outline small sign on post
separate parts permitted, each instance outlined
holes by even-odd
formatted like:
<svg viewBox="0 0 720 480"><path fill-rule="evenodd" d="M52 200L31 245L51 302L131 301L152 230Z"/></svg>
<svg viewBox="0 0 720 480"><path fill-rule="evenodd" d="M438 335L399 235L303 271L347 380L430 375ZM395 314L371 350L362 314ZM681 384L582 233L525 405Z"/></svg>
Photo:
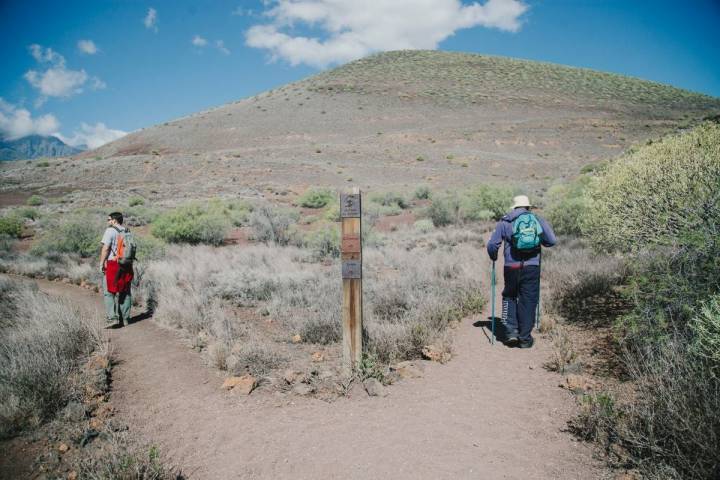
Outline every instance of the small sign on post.
<svg viewBox="0 0 720 480"><path fill-rule="evenodd" d="M343 325L343 356L344 366L348 372L352 372L360 362L362 357L362 256L361 233L361 195L359 190L356 186L350 194L340 194L341 226L341 252L343 291L342 319Z"/></svg>

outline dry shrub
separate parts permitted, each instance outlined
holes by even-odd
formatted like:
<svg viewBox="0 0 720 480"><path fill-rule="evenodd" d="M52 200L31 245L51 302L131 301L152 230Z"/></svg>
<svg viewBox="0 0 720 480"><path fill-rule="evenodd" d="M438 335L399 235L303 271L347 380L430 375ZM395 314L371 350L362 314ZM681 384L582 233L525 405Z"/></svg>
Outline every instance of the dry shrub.
<svg viewBox="0 0 720 480"><path fill-rule="evenodd" d="M50 418L72 398L78 394L79 386L71 380L78 370L79 360L96 349L102 348L100 325L92 321L69 303L46 296L28 285L0 277L0 288L3 298L2 303L5 313L0 328L0 435L5 436L27 427L36 425Z"/></svg>
<svg viewBox="0 0 720 480"><path fill-rule="evenodd" d="M620 436L624 446L629 450L638 466L645 471L660 465L665 472L672 472L674 478L693 479L715 479L720 475L720 377L712 371L717 367L711 360L694 354L691 341L681 335L660 345L646 347L629 352L626 363L629 373L637 388L637 400L625 406L623 414L627 418L620 426Z"/></svg>
<svg viewBox="0 0 720 480"><path fill-rule="evenodd" d="M273 340L253 337L253 326L245 320L237 318L231 313L233 307L262 307L287 326L288 330L301 334L305 341L322 343L335 342L339 337L339 304L332 294L339 291L338 281L330 282L328 268L318 263L309 263L312 254L293 247L259 246L241 248L182 247L174 250L164 259L152 262L148 265L144 283L145 294L156 304L154 317L160 322L187 332L196 347L202 349L209 346L210 361L219 368L233 370L237 362L255 373L268 371L267 365L281 365Z"/></svg>
<svg viewBox="0 0 720 480"><path fill-rule="evenodd" d="M274 341L285 341L290 334L299 334L303 342L321 344L335 343L341 339L341 285L339 260L328 258L319 263L312 251L271 245L258 245L250 247L181 247L174 250L165 258L149 264L145 278L145 294L156 302L155 318L160 322L186 331L197 348L209 347L210 361L220 369L245 370L262 374L285 363ZM476 265L482 265L483 250L477 247L478 237L473 233L448 232L436 235L437 242L428 247L366 247L364 259L365 293L364 298L366 349L384 362L419 357L423 346L431 345L449 351L448 325L468 314L480 311L484 301ZM233 317L228 312L234 307L253 307L279 321L288 335L279 340L256 335L257 327L248 320Z"/></svg>
<svg viewBox="0 0 720 480"><path fill-rule="evenodd" d="M556 371L560 373L565 373L566 367L573 364L578 355L574 350L572 341L563 327L557 324L550 334L553 346L553 350L551 354L551 358L545 363L545 367L552 371Z"/></svg>
<svg viewBox="0 0 720 480"><path fill-rule="evenodd" d="M560 242L554 249L544 250L542 264L541 304L546 313L559 313L569 321L588 321L593 319L582 318L588 299L597 296L612 296L612 288L622 284L627 275L624 260L616 256L593 253L582 240L575 239Z"/></svg>
<svg viewBox="0 0 720 480"><path fill-rule="evenodd" d="M297 212L290 209L276 208L266 204L263 204L255 208L250 217L249 223L252 230L253 239L257 241L270 244L283 245L289 244L292 239L292 231L291 227L296 223L299 217Z"/></svg>
<svg viewBox="0 0 720 480"><path fill-rule="evenodd" d="M267 342L255 339L249 339L238 344L233 350L232 361L228 368L236 375L240 375L249 373L257 377L265 376L272 371L280 368L286 364L287 360L277 349Z"/></svg>
<svg viewBox="0 0 720 480"><path fill-rule="evenodd" d="M185 478L177 468L169 467L164 463L159 451L155 446L140 447L122 433L108 432L109 439L107 443L98 455L84 457L79 460L78 464L74 466L80 478L90 480L181 480Z"/></svg>
<svg viewBox="0 0 720 480"><path fill-rule="evenodd" d="M446 251L433 251L430 255L426 249L407 250L396 247L388 247L366 252L364 260L365 269L364 318L367 341L367 350L383 362L388 362L422 356L422 346L444 344L448 343L447 328L451 322L460 320L466 315L480 311L484 303L477 267L482 264L482 251L467 244L462 244Z"/></svg>
<svg viewBox="0 0 720 480"><path fill-rule="evenodd" d="M574 433L585 440L599 442L607 447L617 440L615 431L618 418L618 412L615 405L615 400L613 396L605 391L597 394L587 395L580 396L580 413L571 423L571 428Z"/></svg>

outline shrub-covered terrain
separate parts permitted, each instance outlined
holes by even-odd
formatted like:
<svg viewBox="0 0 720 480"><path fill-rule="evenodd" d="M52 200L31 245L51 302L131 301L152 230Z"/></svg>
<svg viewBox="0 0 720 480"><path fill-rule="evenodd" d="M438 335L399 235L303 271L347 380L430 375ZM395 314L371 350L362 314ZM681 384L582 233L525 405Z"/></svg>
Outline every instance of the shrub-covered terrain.
<svg viewBox="0 0 720 480"><path fill-rule="evenodd" d="M98 325L67 303L52 299L26 284L19 283L4 276L0 276L0 436L7 436L29 427L34 427L51 418L72 399L77 399L82 393L82 384L73 381L82 360L93 351L103 347Z"/></svg>
<svg viewBox="0 0 720 480"><path fill-rule="evenodd" d="M720 365L717 350L720 340L718 301L720 283L720 124L708 122L690 131L670 136L633 150L580 181L551 191L551 215L567 233L581 232L589 244L617 261L603 263L603 271L593 272L592 263L584 262L580 278L565 274L552 281L554 289L550 304L563 312L564 305L578 305L602 291L609 292L620 283L631 311L616 314L615 337L626 380L632 393L624 389L584 396L583 413L573 425L583 437L604 442L616 461L640 470L646 478L713 479L720 477ZM564 206L578 206L580 217L566 215Z"/></svg>
<svg viewBox="0 0 720 480"><path fill-rule="evenodd" d="M239 248L186 247L174 249L163 259L150 264L145 280L146 294L156 300L155 318L167 325L184 330L194 345L208 352L211 361L218 367L237 373L248 371L257 375L265 375L287 364L294 353L288 346L288 340L296 334L306 344L335 345L341 338L339 260L316 255L312 250L270 244ZM431 345L449 352L450 342L448 327L468 314L480 311L484 303L480 283L475 270L482 254L482 244L475 235L456 236L451 242L442 237L435 242L414 243L411 239L417 235L412 229L407 232L409 239L398 239L386 246L365 248L364 257L364 321L367 353L385 364L419 357L423 347ZM280 324L280 329L263 327L251 318L264 316ZM237 311L246 316L238 319ZM189 279L178 283L178 278Z"/></svg>
<svg viewBox="0 0 720 480"><path fill-rule="evenodd" d="M580 68L508 58L463 53L413 50L379 53L320 74L313 78L313 89L320 91L344 91L383 94L390 92L398 96L426 98L435 102L456 105L485 102L489 100L520 101L531 95L535 101L557 105L559 97L567 102L592 103L626 109L661 108L705 108L708 104L720 102L716 99L665 85L635 78Z"/></svg>

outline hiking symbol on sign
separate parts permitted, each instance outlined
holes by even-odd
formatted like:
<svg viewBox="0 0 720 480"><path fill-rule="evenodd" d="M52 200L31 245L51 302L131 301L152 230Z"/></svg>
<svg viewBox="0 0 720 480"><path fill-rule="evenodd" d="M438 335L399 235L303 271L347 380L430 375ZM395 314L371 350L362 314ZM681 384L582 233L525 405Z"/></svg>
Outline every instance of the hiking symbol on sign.
<svg viewBox="0 0 720 480"><path fill-rule="evenodd" d="M341 218L356 218L360 217L360 194L341 194Z"/></svg>

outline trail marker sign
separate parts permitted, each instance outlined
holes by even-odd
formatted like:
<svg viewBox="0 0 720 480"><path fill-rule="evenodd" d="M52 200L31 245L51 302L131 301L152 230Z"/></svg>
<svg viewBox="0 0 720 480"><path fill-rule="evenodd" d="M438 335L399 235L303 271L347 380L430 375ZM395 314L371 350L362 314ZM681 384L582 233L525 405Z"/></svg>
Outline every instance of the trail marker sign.
<svg viewBox="0 0 720 480"><path fill-rule="evenodd" d="M361 195L358 188L354 188L350 194L340 194L341 218L341 271L343 286L342 322L343 338L343 362L346 370L349 374L358 366L362 358L362 252L361 229Z"/></svg>

